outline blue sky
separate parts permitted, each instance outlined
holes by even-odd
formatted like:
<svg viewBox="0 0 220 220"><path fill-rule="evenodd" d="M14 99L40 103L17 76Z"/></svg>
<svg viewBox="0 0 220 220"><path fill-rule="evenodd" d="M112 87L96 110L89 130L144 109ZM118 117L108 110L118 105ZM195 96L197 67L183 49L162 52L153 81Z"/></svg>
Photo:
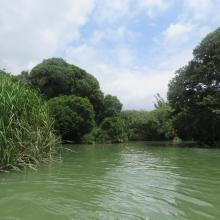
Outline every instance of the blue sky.
<svg viewBox="0 0 220 220"><path fill-rule="evenodd" d="M174 76L175 70L186 64L192 57L192 51L206 34L218 28L220 21L220 0L101 0L5 0L1 0L0 5L0 67L16 74L23 70L29 70L43 59L53 57L62 57L69 62L85 69L97 77L104 92L118 96L124 105L124 109L144 109L149 110L153 108L154 95L159 92L165 99L169 80Z"/></svg>

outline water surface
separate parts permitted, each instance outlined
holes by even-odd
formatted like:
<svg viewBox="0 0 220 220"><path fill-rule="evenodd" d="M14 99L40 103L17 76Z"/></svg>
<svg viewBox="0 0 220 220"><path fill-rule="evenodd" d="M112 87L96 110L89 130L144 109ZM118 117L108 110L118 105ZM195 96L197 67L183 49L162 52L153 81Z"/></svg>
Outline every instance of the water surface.
<svg viewBox="0 0 220 220"><path fill-rule="evenodd" d="M85 220L89 219L114 220L144 219L159 220L191 220L220 219L220 149L179 148L159 143L128 143L130 144L88 146L84 145L66 146L63 155L63 161L41 166L38 171L26 170L20 173L0 174L0 219L5 220Z"/></svg>

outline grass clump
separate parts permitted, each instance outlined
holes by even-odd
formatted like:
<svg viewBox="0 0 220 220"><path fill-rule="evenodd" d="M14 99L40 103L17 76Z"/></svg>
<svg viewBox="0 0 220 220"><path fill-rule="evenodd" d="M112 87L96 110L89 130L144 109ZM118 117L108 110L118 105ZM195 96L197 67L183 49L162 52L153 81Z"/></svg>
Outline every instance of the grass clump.
<svg viewBox="0 0 220 220"><path fill-rule="evenodd" d="M15 169L19 169L26 166L32 167L38 163L52 158L56 151L56 147L58 146L58 142L53 132L53 122L49 115L47 104L42 100L34 90L30 88L24 83L15 79L11 76L0 70L0 171Z"/></svg>

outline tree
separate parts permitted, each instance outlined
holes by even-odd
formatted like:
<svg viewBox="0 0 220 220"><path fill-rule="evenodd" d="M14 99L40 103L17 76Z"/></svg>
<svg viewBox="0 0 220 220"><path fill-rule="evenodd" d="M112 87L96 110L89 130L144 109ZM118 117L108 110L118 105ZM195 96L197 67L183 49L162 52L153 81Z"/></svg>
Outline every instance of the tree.
<svg viewBox="0 0 220 220"><path fill-rule="evenodd" d="M99 83L96 78L82 69L76 66L69 64L61 58L50 58L52 59L47 59L33 68L28 76L25 75L30 84L42 94L48 100L52 98L64 95L73 95L83 97L87 97L90 101L94 108L96 114L96 118L97 122L101 121L101 115L103 112L103 102L104 96L100 88ZM24 77L24 74L21 76Z"/></svg>
<svg viewBox="0 0 220 220"><path fill-rule="evenodd" d="M29 72L24 70L25 71L22 71L20 75L13 76L17 79L23 81L27 83L28 83Z"/></svg>
<svg viewBox="0 0 220 220"><path fill-rule="evenodd" d="M118 143L125 142L127 139L127 135L126 131L125 122L122 117L116 116L118 117L109 117L104 119L100 126L100 128L97 133L96 136L97 143L98 142L107 142Z"/></svg>
<svg viewBox="0 0 220 220"><path fill-rule="evenodd" d="M149 141L168 140L172 139L174 136L174 132L171 119L170 119L172 111L171 107L161 98L157 99L157 103L155 105L156 109L152 111L123 111L121 116L125 119L126 123L126 128L127 126L129 140L140 140ZM158 95L157 98L159 98Z"/></svg>
<svg viewBox="0 0 220 220"><path fill-rule="evenodd" d="M148 121L152 121L152 113L147 111L141 111L129 110L125 110L127 111L123 111L122 114L121 114L124 119L126 123L127 131L129 140L152 140L152 131L151 133L153 123L152 123Z"/></svg>
<svg viewBox="0 0 220 220"><path fill-rule="evenodd" d="M156 127L157 135L158 139L163 140L169 140L174 138L175 134L172 123L171 114L172 116L173 111L169 104L158 94L157 93L156 99L155 108L152 112L154 120L156 123Z"/></svg>
<svg viewBox="0 0 220 220"><path fill-rule="evenodd" d="M111 117L119 115L119 113L120 113L122 109L122 105L118 98L115 96L110 95L106 95L104 99L104 110L103 115L104 119L106 117Z"/></svg>
<svg viewBox="0 0 220 220"><path fill-rule="evenodd" d="M208 35L202 41L199 46L196 47L193 52L194 57L192 61L190 61L188 65L178 70L175 77L171 81L169 85L168 98L170 105L175 110L174 115L174 126L178 135L179 136L185 139L193 139L205 144L213 145L220 140L220 135L219 131L220 127L220 28Z"/></svg>
<svg viewBox="0 0 220 220"><path fill-rule="evenodd" d="M74 96L60 96L49 100L48 102L50 109L50 111L55 120L55 128L58 134L60 134L63 140L65 141L69 141L80 142L84 134L89 133L92 129L94 125L94 112L93 107L90 102L87 98L85 98Z"/></svg>

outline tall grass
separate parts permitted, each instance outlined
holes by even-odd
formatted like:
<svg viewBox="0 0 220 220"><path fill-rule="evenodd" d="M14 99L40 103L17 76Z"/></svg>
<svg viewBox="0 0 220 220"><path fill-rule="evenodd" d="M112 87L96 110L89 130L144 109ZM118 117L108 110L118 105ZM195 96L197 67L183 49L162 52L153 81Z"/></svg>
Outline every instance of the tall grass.
<svg viewBox="0 0 220 220"><path fill-rule="evenodd" d="M6 74L0 71L0 171L11 169L19 169L25 166L33 166L39 162L45 160L52 158L59 143L53 133L53 121L49 116L47 104L38 96L38 94L22 82L17 80Z"/></svg>

